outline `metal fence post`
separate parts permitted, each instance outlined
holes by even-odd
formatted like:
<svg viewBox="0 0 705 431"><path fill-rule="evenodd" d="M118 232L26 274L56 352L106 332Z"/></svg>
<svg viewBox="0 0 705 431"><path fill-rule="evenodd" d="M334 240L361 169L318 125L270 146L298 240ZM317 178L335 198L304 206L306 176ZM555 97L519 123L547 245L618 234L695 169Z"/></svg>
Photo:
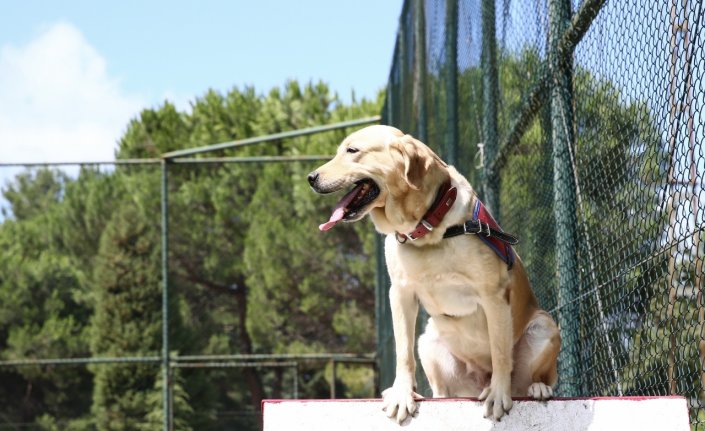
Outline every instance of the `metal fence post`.
<svg viewBox="0 0 705 431"><path fill-rule="evenodd" d="M445 27L445 63L446 75L445 79L446 103L446 128L445 151L444 157L449 165L457 165L458 161L458 128L457 113L458 109L457 100L458 87L457 82L457 46L458 24L458 0L446 0Z"/></svg>
<svg viewBox="0 0 705 431"><path fill-rule="evenodd" d="M492 167L497 156L498 150L497 125L497 101L499 97L499 91L496 46L495 1L483 1L482 6L482 51L481 55L483 120L482 127L484 159L483 182L483 197L487 206L498 220L500 216L499 182L500 178L498 174Z"/></svg>
<svg viewBox="0 0 705 431"><path fill-rule="evenodd" d="M414 81L413 104L416 109L416 129L415 133L418 139L426 144L428 136L426 125L427 116L426 103L426 62L425 23L424 0L414 0L414 68Z"/></svg>
<svg viewBox="0 0 705 431"><path fill-rule="evenodd" d="M392 385L394 377L394 365L395 359L393 342L391 334L391 320L388 297L390 284L385 261L384 242L384 235L375 234L375 255L376 267L375 290L375 303L376 307L375 318L377 340L376 345L376 388L378 393ZM395 125L397 99L399 91L393 87L398 59L398 51L402 49L397 38L394 52L392 66L386 91L386 95L381 117L381 124L390 125Z"/></svg>
<svg viewBox="0 0 705 431"><path fill-rule="evenodd" d="M406 48L407 42L412 37L408 33L408 29L404 24L404 19L400 19L400 28L398 34L397 43L401 47L396 53L398 56L398 89L400 103L396 104L396 115L394 119L394 125L400 129L409 132L412 124L411 114L413 109L411 105L411 101L408 95L410 89L406 89L410 83L411 72L408 63L414 53L409 53ZM409 8L405 4L404 9ZM405 10L401 16L406 14Z"/></svg>
<svg viewBox="0 0 705 431"><path fill-rule="evenodd" d="M577 239L576 194L570 155L571 147L574 143L572 93L572 57L568 56L562 61L558 48L560 38L569 25L571 16L571 0L549 0L549 33L550 39L549 66L551 70L550 94L551 106L551 128L553 149L554 211L556 227L556 269L557 273L559 314L558 319L562 337L564 341L559 358L559 366L561 370L563 395L573 396L579 394L578 370L580 365L578 348L579 344L579 313L576 299L578 295L579 281L577 251Z"/></svg>
<svg viewBox="0 0 705 431"><path fill-rule="evenodd" d="M424 0L414 0L413 2L414 56L414 72L413 76L414 82L413 103L415 110L415 129L416 137L423 142L427 142L428 136L426 124L427 119L426 102L426 64L425 23ZM417 358L416 376L417 384L417 393L431 396L431 390L418 357ZM422 332L427 322L429 317L424 308L420 306L416 324L416 337Z"/></svg>
<svg viewBox="0 0 705 431"><path fill-rule="evenodd" d="M162 248L161 253L162 289L162 365L163 391L162 395L163 399L163 427L164 431L171 431L172 427L171 396L171 374L169 356L169 333L168 278L168 167L169 159L162 159L161 166L161 244Z"/></svg>
<svg viewBox="0 0 705 431"><path fill-rule="evenodd" d="M330 359L329 363L331 367L331 373L332 373L330 385L330 399L334 399L337 397L336 392L336 383L337 377L336 368L337 364L334 358Z"/></svg>
<svg viewBox="0 0 705 431"><path fill-rule="evenodd" d="M376 284L375 288L376 310L377 359L377 377L378 391L380 392L393 384L395 364L395 355L391 325L392 325L388 298L390 283L387 272L384 250L384 237L376 234L375 239L376 267Z"/></svg>

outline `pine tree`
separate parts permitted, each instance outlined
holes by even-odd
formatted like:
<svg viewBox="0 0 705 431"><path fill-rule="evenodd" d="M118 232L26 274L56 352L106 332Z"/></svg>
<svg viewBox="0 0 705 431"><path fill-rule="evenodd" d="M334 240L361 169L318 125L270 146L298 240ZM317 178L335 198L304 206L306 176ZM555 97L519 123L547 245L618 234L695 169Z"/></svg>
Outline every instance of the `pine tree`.
<svg viewBox="0 0 705 431"><path fill-rule="evenodd" d="M159 354L161 343L161 296L158 231L148 223L135 205L128 201L124 201L115 207L115 212L102 237L97 265L95 271L96 306L92 329L91 350L95 356L154 356ZM138 430L145 423L150 412L148 400L155 392L155 383L159 375L159 368L151 364L118 364L114 365L95 365L91 368L95 374L93 410L97 430Z"/></svg>

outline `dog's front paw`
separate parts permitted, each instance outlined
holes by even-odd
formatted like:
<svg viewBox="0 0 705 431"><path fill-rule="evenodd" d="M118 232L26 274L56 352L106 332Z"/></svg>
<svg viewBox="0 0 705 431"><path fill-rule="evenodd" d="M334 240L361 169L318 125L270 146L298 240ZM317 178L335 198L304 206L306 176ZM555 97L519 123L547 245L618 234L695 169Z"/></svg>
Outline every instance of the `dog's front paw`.
<svg viewBox="0 0 705 431"><path fill-rule="evenodd" d="M538 400L545 400L550 398L554 395L551 387L541 382L535 382L530 385L527 392L527 395L532 398Z"/></svg>
<svg viewBox="0 0 705 431"><path fill-rule="evenodd" d="M416 403L415 398L424 398L409 388L393 386L382 392L383 400L383 409L389 418L394 418L399 423L403 422L408 417L413 415L416 410Z"/></svg>
<svg viewBox="0 0 705 431"><path fill-rule="evenodd" d="M497 386L492 384L483 390L479 397L479 400L484 401L485 411L484 417L496 420L500 420L502 416L512 408L513 403L509 389L494 387Z"/></svg>

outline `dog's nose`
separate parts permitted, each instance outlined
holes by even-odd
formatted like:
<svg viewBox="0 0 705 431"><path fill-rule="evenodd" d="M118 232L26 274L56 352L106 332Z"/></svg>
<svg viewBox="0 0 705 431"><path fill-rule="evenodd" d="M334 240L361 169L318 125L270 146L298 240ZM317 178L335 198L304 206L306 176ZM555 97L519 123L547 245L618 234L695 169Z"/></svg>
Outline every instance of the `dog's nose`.
<svg viewBox="0 0 705 431"><path fill-rule="evenodd" d="M316 171L312 171L314 172L309 173L308 178L307 176L309 184L313 187L315 184L319 176L319 173Z"/></svg>

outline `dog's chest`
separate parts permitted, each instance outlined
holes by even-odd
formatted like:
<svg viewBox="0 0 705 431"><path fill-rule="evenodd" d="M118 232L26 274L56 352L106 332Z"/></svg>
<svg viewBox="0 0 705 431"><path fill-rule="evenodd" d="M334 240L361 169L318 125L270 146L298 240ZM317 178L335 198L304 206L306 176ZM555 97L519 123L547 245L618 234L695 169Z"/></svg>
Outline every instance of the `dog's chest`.
<svg viewBox="0 0 705 431"><path fill-rule="evenodd" d="M403 289L412 291L426 310L432 316L438 316L442 315L456 317L467 316L476 312L480 303L480 298L477 288L479 280L473 275L471 262L463 262L462 256L467 254L452 248L442 247L419 250L415 248L406 247L396 249L393 256L387 256L394 261L389 263L390 275L393 282Z"/></svg>
<svg viewBox="0 0 705 431"><path fill-rule="evenodd" d="M467 316L476 312L479 304L479 298L469 284L460 282L456 283L451 280L444 280L442 278L434 283L430 281L412 286L419 301L427 312L432 316L459 317Z"/></svg>

